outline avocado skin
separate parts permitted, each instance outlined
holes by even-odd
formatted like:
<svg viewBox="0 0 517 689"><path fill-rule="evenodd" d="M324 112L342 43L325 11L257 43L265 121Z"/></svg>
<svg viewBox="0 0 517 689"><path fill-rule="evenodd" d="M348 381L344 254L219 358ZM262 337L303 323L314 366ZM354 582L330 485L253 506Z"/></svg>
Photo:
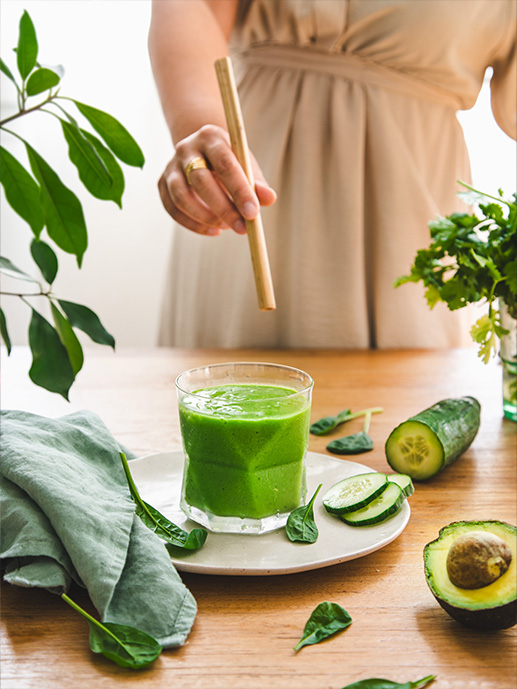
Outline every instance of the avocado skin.
<svg viewBox="0 0 517 689"><path fill-rule="evenodd" d="M433 593L434 596L443 609L454 619L466 626L484 631L500 630L509 628L517 624L517 600L512 601L502 606L478 610L471 610L454 606L441 599Z"/></svg>

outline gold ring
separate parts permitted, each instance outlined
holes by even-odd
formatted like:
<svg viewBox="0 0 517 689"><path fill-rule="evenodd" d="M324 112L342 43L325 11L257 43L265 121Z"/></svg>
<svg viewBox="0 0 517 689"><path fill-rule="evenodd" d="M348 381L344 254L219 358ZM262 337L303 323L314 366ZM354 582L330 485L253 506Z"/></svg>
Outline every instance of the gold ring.
<svg viewBox="0 0 517 689"><path fill-rule="evenodd" d="M208 169L208 165L204 157L195 157L185 166L184 171L185 176L189 185L191 184L190 177L191 173L195 170Z"/></svg>

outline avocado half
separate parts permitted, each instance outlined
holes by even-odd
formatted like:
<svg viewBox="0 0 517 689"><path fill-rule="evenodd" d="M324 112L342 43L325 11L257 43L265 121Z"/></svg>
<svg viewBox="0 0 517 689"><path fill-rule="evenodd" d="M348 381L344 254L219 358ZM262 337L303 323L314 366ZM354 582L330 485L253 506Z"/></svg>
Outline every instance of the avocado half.
<svg viewBox="0 0 517 689"><path fill-rule="evenodd" d="M454 619L467 626L482 630L496 630L509 628L517 624L517 528L505 522L492 520L486 521L460 521L452 523L440 529L438 538L425 546L424 551L425 576L431 591L439 603ZM512 557L508 570L493 583L476 589L464 589L456 587L449 579L446 562L450 547L456 539L466 533L485 531L500 537L511 549Z"/></svg>

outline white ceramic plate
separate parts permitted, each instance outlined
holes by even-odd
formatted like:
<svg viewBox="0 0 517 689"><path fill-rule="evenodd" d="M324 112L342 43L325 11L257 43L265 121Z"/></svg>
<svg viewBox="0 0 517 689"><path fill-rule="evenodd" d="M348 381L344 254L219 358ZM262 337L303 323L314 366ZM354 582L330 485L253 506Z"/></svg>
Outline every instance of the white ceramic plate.
<svg viewBox="0 0 517 689"><path fill-rule="evenodd" d="M171 560L178 570L198 573L224 575L277 575L316 569L364 556L387 545L401 534L409 520L410 510L407 500L395 515L381 524L363 527L352 527L326 512L321 502L317 499L315 507L315 516L319 532L318 540L313 544L291 543L282 529L262 535L209 533L203 548ZM188 531L198 526L186 517L179 506L184 458L182 452L172 452L152 455L131 461L130 466L133 477L142 498L179 526ZM323 484L318 498L335 483L343 478L373 470L365 465L310 452L307 456L307 494L309 500L319 484Z"/></svg>

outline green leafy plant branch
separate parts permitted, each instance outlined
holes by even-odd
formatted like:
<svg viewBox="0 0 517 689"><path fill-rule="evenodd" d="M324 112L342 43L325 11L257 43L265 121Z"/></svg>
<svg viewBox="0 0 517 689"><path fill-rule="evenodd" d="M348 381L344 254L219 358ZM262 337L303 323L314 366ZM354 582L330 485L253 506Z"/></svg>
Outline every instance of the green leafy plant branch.
<svg viewBox="0 0 517 689"><path fill-rule="evenodd" d="M425 297L431 310L439 301L445 302L451 311L479 302L488 305L488 312L478 319L471 330L471 337L479 345L478 354L485 364L497 350L498 339L509 332L502 327L499 303L504 303L513 318L517 317L517 195L513 194L511 199L505 198L501 189L498 197L479 191L464 183L460 182L468 191L457 194L469 205L478 204L482 217L466 213L454 213L445 217L440 217L429 223L431 242L430 246L417 252L409 275L399 277L395 283L395 287L411 282L422 282L426 288Z"/></svg>
<svg viewBox="0 0 517 689"><path fill-rule="evenodd" d="M124 174L119 161L134 167L143 167L145 160L140 147L124 126L108 113L59 93L64 71L61 66L47 67L38 62L39 48L35 28L26 10L20 19L18 41L15 49L17 76L0 57L0 71L16 88L18 111L0 121L0 132L21 141L25 149L29 169L1 144L0 149L0 181L7 201L12 208L29 226L32 232L30 252L43 281L21 270L8 257L0 256L0 273L16 280L32 283L37 289L0 292L1 296L18 298L32 310L28 336L33 360L28 374L35 384L68 399L69 391L84 362L83 350L75 331L82 330L92 341L115 348L115 340L102 324L97 314L86 306L58 298L52 293L59 266L55 248L74 256L80 269L88 244L88 234L81 201L29 142L13 129L19 119L41 113L53 116L59 123L68 148L68 155L82 184L91 195L100 200L113 201L121 208L125 184ZM4 310L0 309L0 335L10 355L12 346ZM30 302L31 298L45 299L50 308L52 324ZM83 129L64 104L72 104L94 131ZM32 99L39 96L43 99L32 105ZM47 234L46 241L41 237L44 229Z"/></svg>

